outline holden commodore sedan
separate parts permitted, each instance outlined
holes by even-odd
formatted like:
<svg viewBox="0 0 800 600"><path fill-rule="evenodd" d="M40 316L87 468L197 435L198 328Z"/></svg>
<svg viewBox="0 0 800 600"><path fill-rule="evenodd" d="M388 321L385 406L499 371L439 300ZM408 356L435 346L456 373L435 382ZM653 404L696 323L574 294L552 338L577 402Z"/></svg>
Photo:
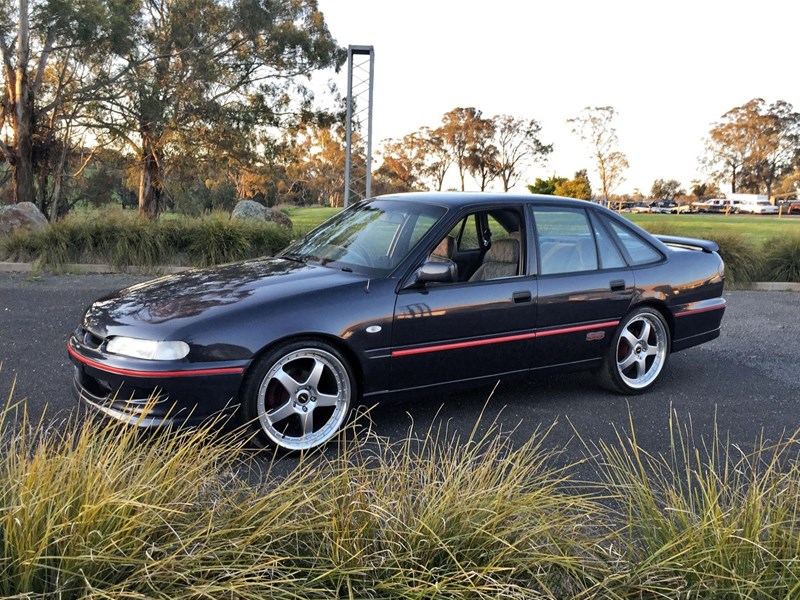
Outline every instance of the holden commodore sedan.
<svg viewBox="0 0 800 600"><path fill-rule="evenodd" d="M75 370L74 388L83 402L103 415L143 427L203 422L215 415L234 414L251 428L259 442L287 450L305 450L324 444L338 433L356 402L550 370L593 370L603 385L622 394L640 394L656 384L672 353L718 338L726 304L723 298L724 267L715 242L651 235L608 209L588 202L545 196L416 193L384 196L361 202L335 216L276 256L172 275L125 289L91 304L67 345Z"/></svg>

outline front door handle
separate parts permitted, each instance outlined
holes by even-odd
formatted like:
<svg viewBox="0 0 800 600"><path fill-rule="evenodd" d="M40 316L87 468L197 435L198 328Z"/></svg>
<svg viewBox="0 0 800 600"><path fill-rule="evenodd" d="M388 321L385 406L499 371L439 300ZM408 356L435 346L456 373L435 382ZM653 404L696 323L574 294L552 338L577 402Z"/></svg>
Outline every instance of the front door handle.
<svg viewBox="0 0 800 600"><path fill-rule="evenodd" d="M625 289L625 281L623 280L614 280L610 282L610 290L613 291L621 291Z"/></svg>
<svg viewBox="0 0 800 600"><path fill-rule="evenodd" d="M531 302L532 298L531 292L527 291L522 291L520 292L513 292L512 298L514 303L522 303Z"/></svg>

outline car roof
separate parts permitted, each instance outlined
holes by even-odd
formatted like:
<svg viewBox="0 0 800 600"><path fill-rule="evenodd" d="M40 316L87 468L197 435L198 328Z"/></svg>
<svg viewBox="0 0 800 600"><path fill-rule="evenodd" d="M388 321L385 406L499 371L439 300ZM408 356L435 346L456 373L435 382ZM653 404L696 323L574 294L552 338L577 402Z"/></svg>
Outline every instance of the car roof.
<svg viewBox="0 0 800 600"><path fill-rule="evenodd" d="M412 192L408 193L389 194L376 197L375 200L390 200L413 201L444 206L450 208L458 208L466 206L496 204L501 205L527 203L556 203L560 205L582 207L599 205L588 201L549 195L473 192Z"/></svg>

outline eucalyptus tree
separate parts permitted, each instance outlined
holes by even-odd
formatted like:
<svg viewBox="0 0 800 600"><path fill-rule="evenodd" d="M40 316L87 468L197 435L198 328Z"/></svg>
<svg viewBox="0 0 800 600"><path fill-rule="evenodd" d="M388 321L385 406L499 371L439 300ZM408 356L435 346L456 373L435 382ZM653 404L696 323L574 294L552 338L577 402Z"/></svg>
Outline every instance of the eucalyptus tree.
<svg viewBox="0 0 800 600"><path fill-rule="evenodd" d="M448 146L441 128L433 129L426 127L422 127L417 134L417 138L420 142L422 146L422 153L424 164L422 171L422 177L432 182L432 187L437 191L441 191L443 187L444 179L453 161Z"/></svg>
<svg viewBox="0 0 800 600"><path fill-rule="evenodd" d="M315 0L139 0L139 22L131 52L117 61L124 73L114 90L98 98L95 125L103 130L106 138L135 151L139 164L139 211L152 218L162 210L166 186L167 165L172 156L205 158L209 153L224 153L233 145L240 154L247 147L257 151L257 131L263 134L263 127L278 127L312 105L313 97L306 83L313 71L342 65L345 55L331 35Z"/></svg>
<svg viewBox="0 0 800 600"><path fill-rule="evenodd" d="M705 164L717 180L730 182L733 192L744 190L770 194L782 178L800 165L800 114L787 102L780 100L768 105L762 98L756 98L725 113L719 121L713 124L706 141Z"/></svg>
<svg viewBox="0 0 800 600"><path fill-rule="evenodd" d="M566 121L572 125L572 131L590 146L592 156L596 162L596 168L600 180L602 193L604 201L608 203L610 194L624 179L623 173L629 166L626 155L618 150L618 137L612 122L617 113L613 107L609 106L602 107L586 107L576 117Z"/></svg>
<svg viewBox="0 0 800 600"><path fill-rule="evenodd" d="M401 140L386 140L380 153L383 161L378 171L388 182L393 190L407 192L421 189L426 170L426 161L428 157L428 146L426 140L417 133L406 134Z"/></svg>
<svg viewBox="0 0 800 600"><path fill-rule="evenodd" d="M525 168L537 163L544 164L548 156L553 150L553 144L545 144L540 140L541 126L539 122L534 119L524 119L506 115L499 115L492 118L495 130L494 143L497 150L496 162L497 174L503 185L503 191L507 192L518 182Z"/></svg>
<svg viewBox="0 0 800 600"><path fill-rule="evenodd" d="M479 119L473 125L472 140L467 152L466 167L478 184L480 191L485 191L490 182L497 178L499 174L499 152L497 147L494 143L495 125L493 119Z"/></svg>
<svg viewBox="0 0 800 600"><path fill-rule="evenodd" d="M483 145L486 138L490 138L493 131L488 125L488 120L484 119L481 111L473 107L457 107L443 115L441 127L436 130L436 135L440 137L449 149L453 163L457 166L461 185L461 191L465 191L465 175L471 168L469 164L471 155L479 145Z"/></svg>
<svg viewBox="0 0 800 600"><path fill-rule="evenodd" d="M79 3L54 0L16 0L0 3L0 55L2 59L2 92L0 96L0 156L11 168L15 201L36 201L42 211L46 209L48 191L59 190L61 173L50 174L54 164L63 168L69 148L72 128L78 127L88 102L101 90L108 87L121 76L122 70L110 67L109 58L126 54L130 50L131 32L137 21L136 3L128 0L83 0ZM53 150L59 150L55 159Z"/></svg>
<svg viewBox="0 0 800 600"><path fill-rule="evenodd" d="M672 179L668 180L660 179L656 179L651 188L651 197L660 200L673 200L678 196L686 194L679 181Z"/></svg>

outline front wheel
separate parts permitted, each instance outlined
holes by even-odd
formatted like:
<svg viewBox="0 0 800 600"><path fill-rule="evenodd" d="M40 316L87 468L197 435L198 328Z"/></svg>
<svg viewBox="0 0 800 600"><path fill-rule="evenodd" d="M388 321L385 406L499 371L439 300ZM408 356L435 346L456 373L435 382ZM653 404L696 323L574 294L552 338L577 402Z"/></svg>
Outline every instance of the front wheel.
<svg viewBox="0 0 800 600"><path fill-rule="evenodd" d="M655 383L663 371L668 359L670 344L670 332L663 316L655 309L642 307L627 315L616 331L606 355L603 367L600 374L601 383L609 389L625 394L636 394L644 392Z"/></svg>
<svg viewBox="0 0 800 600"><path fill-rule="evenodd" d="M315 340L304 340L281 345L257 361L244 384L241 397L243 416L256 433L256 441L289 451L304 451L323 445L336 435L347 419L353 401L357 394L357 384L351 367L338 350L326 343Z"/></svg>

